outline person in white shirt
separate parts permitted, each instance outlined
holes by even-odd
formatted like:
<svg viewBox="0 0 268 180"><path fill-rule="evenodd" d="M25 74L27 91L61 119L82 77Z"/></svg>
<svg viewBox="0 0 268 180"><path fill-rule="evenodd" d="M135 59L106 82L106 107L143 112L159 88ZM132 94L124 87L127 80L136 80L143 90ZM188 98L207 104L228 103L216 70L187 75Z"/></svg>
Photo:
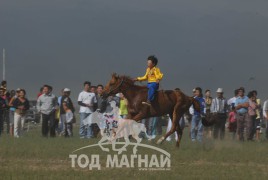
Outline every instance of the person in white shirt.
<svg viewBox="0 0 268 180"><path fill-rule="evenodd" d="M220 139L223 140L225 135L225 127L227 116L227 101L223 96L224 93L222 88L218 88L217 92L216 90L217 96L217 97L212 100L212 104L210 108L210 112L214 114L212 115L215 116L216 120L216 121L213 128L213 135L214 139L218 139L218 136L220 136Z"/></svg>
<svg viewBox="0 0 268 180"><path fill-rule="evenodd" d="M230 110L234 107L236 100L238 96L238 90L237 88L234 92L235 97L234 95L234 97L229 99L227 102L227 104L230 108Z"/></svg>
<svg viewBox="0 0 268 180"><path fill-rule="evenodd" d="M266 122L266 137L268 140L268 99L264 102L263 109L263 115L264 119Z"/></svg>
<svg viewBox="0 0 268 180"><path fill-rule="evenodd" d="M95 93L90 92L90 89L91 83L87 81L84 84L84 89L79 95L78 99L78 103L80 106L80 112L79 110L80 118L80 128L79 130L80 138L92 138L93 136L92 126L84 125L83 120L89 116L90 114L94 112L94 104L97 103Z"/></svg>

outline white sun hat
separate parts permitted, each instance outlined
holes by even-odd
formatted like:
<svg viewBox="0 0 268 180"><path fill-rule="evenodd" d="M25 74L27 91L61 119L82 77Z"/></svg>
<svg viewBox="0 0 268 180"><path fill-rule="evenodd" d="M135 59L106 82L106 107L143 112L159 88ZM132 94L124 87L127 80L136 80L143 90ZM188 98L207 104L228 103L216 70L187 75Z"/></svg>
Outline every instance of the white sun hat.
<svg viewBox="0 0 268 180"><path fill-rule="evenodd" d="M218 88L216 92L219 93L223 93L223 88Z"/></svg>
<svg viewBox="0 0 268 180"><path fill-rule="evenodd" d="M64 88L63 92L69 92L72 91L68 88Z"/></svg>

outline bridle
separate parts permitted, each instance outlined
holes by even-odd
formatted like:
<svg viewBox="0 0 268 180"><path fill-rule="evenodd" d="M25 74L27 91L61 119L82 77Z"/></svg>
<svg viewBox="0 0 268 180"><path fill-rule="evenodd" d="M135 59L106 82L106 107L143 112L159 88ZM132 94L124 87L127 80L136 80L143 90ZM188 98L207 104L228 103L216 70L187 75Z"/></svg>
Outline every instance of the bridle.
<svg viewBox="0 0 268 180"><path fill-rule="evenodd" d="M108 93L107 94L109 95L114 91L118 89L120 89L120 88L124 82L124 79L122 79L119 85L113 89L110 89Z"/></svg>

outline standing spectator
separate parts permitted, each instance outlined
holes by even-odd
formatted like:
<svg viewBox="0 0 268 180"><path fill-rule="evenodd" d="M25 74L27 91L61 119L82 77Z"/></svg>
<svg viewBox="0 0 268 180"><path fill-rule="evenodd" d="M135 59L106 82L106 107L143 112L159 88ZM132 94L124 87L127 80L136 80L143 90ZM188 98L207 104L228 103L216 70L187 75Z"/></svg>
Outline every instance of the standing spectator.
<svg viewBox="0 0 268 180"><path fill-rule="evenodd" d="M206 108L206 113L210 113L211 106L212 104L212 100L213 100L211 96L211 91L210 90L206 90L205 92L205 96Z"/></svg>
<svg viewBox="0 0 268 180"><path fill-rule="evenodd" d="M4 119L3 120L4 116L3 115L7 105L5 99L2 98L4 91L4 89L2 88L0 88L0 135L1 135L3 131Z"/></svg>
<svg viewBox="0 0 268 180"><path fill-rule="evenodd" d="M209 118L210 116L210 111L212 103L211 91L210 90L206 90L205 93L206 110L206 113ZM207 138L211 138L212 136L212 127L204 127L204 134Z"/></svg>
<svg viewBox="0 0 268 180"><path fill-rule="evenodd" d="M263 116L266 123L266 139L268 139L268 99L264 102L263 109Z"/></svg>
<svg viewBox="0 0 268 180"><path fill-rule="evenodd" d="M121 118L126 118L128 114L128 108L127 110L128 101L127 100L121 92L120 94L120 114Z"/></svg>
<svg viewBox="0 0 268 180"><path fill-rule="evenodd" d="M5 96L7 92L7 81L3 80L1 83L1 86L0 89L1 87L4 93Z"/></svg>
<svg viewBox="0 0 268 180"><path fill-rule="evenodd" d="M105 101L102 97L103 87L104 89L103 85L99 84L96 89L96 101L97 99L96 108L95 106L94 110L96 109L98 112L103 113L105 112L106 108L106 99ZM97 136L100 131L100 128L99 127L96 123L92 123L93 135L94 137L98 137Z"/></svg>
<svg viewBox="0 0 268 180"><path fill-rule="evenodd" d="M213 129L213 135L214 139L218 139L219 134L220 135L220 139L223 140L225 135L225 127L227 116L227 100L223 97L223 93L224 93L222 88L218 88L217 92L216 90L217 96L217 97L212 100L211 111L211 112L216 120Z"/></svg>
<svg viewBox="0 0 268 180"><path fill-rule="evenodd" d="M80 128L79 130L80 138L91 138L93 137L92 126L84 125L83 120L87 118L94 110L94 103L98 103L97 102L95 94L90 92L90 89L91 83L87 81L84 84L84 89L79 95L78 99L78 103L80 106Z"/></svg>
<svg viewBox="0 0 268 180"><path fill-rule="evenodd" d="M37 103L37 110L41 113L42 119L42 133L43 137L48 137L48 132L50 132L50 137L55 137L55 111L57 110L58 106L58 104L56 96L53 94L52 93L53 88L52 87L48 85L44 85L43 88L43 94L38 98Z"/></svg>
<svg viewBox="0 0 268 180"><path fill-rule="evenodd" d="M189 110L188 113L187 111L185 115L187 116L185 116L187 120L188 120L189 125L189 129L191 130L192 119L192 115ZM192 97L195 97L195 87L192 91ZM190 130L189 132L189 136L191 139L191 132Z"/></svg>
<svg viewBox="0 0 268 180"><path fill-rule="evenodd" d="M90 91L92 93L96 93L96 86L91 86Z"/></svg>
<svg viewBox="0 0 268 180"><path fill-rule="evenodd" d="M194 98L195 97L195 93L196 89L195 88L192 90L192 94Z"/></svg>
<svg viewBox="0 0 268 180"><path fill-rule="evenodd" d="M60 107L61 105L62 96L64 96L64 89L62 89L61 92L61 96L58 97L58 103Z"/></svg>
<svg viewBox="0 0 268 180"><path fill-rule="evenodd" d="M229 132L233 133L232 134L232 139L234 140L236 135L237 127L236 114L235 107L232 107L232 111L230 111L228 120L229 126L228 124Z"/></svg>
<svg viewBox="0 0 268 180"><path fill-rule="evenodd" d="M39 92L37 96L38 99L43 93L43 87L41 87Z"/></svg>
<svg viewBox="0 0 268 180"><path fill-rule="evenodd" d="M62 102L62 107L65 114L64 115L63 117L62 115L62 121L65 123L64 128L65 133L64 131L65 138L66 137L72 137L73 135L73 124L72 126L74 119L74 114L72 109L71 111L70 103L68 103L65 101Z"/></svg>
<svg viewBox="0 0 268 180"><path fill-rule="evenodd" d="M19 91L18 98L15 99L13 103L13 107L16 109L14 115L14 136L15 138L19 138L22 135L24 128L25 119L27 110L29 110L30 107L29 102L27 98L25 98L26 93L25 90L22 89Z"/></svg>
<svg viewBox="0 0 268 180"><path fill-rule="evenodd" d="M66 134L67 130L66 132L66 128L65 126L66 122L63 122L65 121L61 119L65 117L63 116L66 116L66 113L64 109L63 103L66 103L66 105L72 112L74 115L75 109L73 105L73 103L70 97L71 93L71 90L69 88L65 88L64 90L63 88L63 94L61 98L60 105L60 116L61 122L60 127L62 135L65 135L66 136L65 132ZM74 121L74 116L73 119Z"/></svg>
<svg viewBox="0 0 268 180"><path fill-rule="evenodd" d="M256 113L257 117L256 115L256 121L255 125L256 133L255 131L256 135L256 140L259 141L260 141L260 137L261 125L261 100L257 98L258 93L256 92L258 91L254 90L252 92L255 97L257 106Z"/></svg>
<svg viewBox="0 0 268 180"><path fill-rule="evenodd" d="M60 110L62 109L58 108L56 111L55 120L55 129L58 134L61 135L62 132L64 132L64 123L61 123L61 114ZM62 89L61 92L61 96L60 96L57 98L58 102L58 106L61 107L62 96L64 96L64 89Z"/></svg>
<svg viewBox="0 0 268 180"><path fill-rule="evenodd" d="M234 107L235 107L235 103L238 96L238 90L237 88L234 92L234 97L229 99L227 102L227 103L231 110L233 106Z"/></svg>
<svg viewBox="0 0 268 180"><path fill-rule="evenodd" d="M240 141L244 141L244 129L246 129L246 137L249 138L250 133L249 120L248 109L249 105L249 101L248 97L244 95L245 91L244 88L240 88L239 90L238 88L238 96L235 102L235 107L237 114L237 129L238 137Z"/></svg>
<svg viewBox="0 0 268 180"><path fill-rule="evenodd" d="M16 91L12 90L11 93L11 99L9 103L10 111L9 117L10 121L10 133L12 137L14 134L14 114L16 109L13 105L13 102L18 98L20 90L22 89L18 88Z"/></svg>
<svg viewBox="0 0 268 180"><path fill-rule="evenodd" d="M196 87L198 88L195 88L195 96L194 98L199 102L201 109L201 113L195 110L194 109L192 105L190 108L190 114L192 114L191 129L191 139L193 143L194 141L195 143L196 139L200 142L202 142L203 134L203 130L202 119L201 117L206 113L205 102L205 98L204 100L202 93L202 89L200 87ZM197 134L196 131L196 127L197 129Z"/></svg>
<svg viewBox="0 0 268 180"><path fill-rule="evenodd" d="M147 132L148 131L147 133L149 137L150 140L155 139L157 134L156 130L158 129L156 127L159 120L159 117L151 117L145 120L149 121L148 122L148 128Z"/></svg>
<svg viewBox="0 0 268 180"><path fill-rule="evenodd" d="M101 86L100 83L97 87L97 88L96 92L97 90L96 97L97 103L96 107L97 109L100 113L104 113L106 109L106 104L107 104L106 100L102 98L102 93L104 88L102 84Z"/></svg>
<svg viewBox="0 0 268 180"><path fill-rule="evenodd" d="M37 95L37 100L43 93L44 95L43 88L44 87L41 87L39 93ZM42 115L40 115L40 122L42 125L43 120L42 122Z"/></svg>
<svg viewBox="0 0 268 180"><path fill-rule="evenodd" d="M2 116L3 122L2 131L4 131L4 123L6 123L7 127L6 125L6 130L7 134L9 134L10 128L9 112L9 108L8 106L10 99L9 92L6 91L6 84L2 84L1 89L1 93L0 94L1 98L5 100L5 104L6 104L5 108L2 109L2 114L3 118ZM7 82L3 81L2 83L4 82L5 83Z"/></svg>
<svg viewBox="0 0 268 180"><path fill-rule="evenodd" d="M251 92L248 94L249 102L248 112L249 116L249 124L248 122L249 128L248 126L250 133L249 131L249 135L248 140L251 140L252 142L255 133L256 131L256 122L257 114L256 112L258 108L258 106L256 102L256 98L253 92Z"/></svg>

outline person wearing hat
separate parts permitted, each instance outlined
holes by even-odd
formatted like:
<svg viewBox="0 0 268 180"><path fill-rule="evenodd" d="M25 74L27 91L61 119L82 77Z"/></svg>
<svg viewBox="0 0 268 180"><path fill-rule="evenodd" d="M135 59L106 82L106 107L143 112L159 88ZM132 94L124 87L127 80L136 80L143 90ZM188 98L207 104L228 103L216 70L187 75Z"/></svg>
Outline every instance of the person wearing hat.
<svg viewBox="0 0 268 180"><path fill-rule="evenodd" d="M63 116L66 116L66 113L63 106L63 103L65 103L72 112L73 114L75 111L75 107L74 109L73 103L70 97L71 93L71 90L68 88L64 88L63 91L63 93L60 104L60 118L61 120ZM60 129L62 130L61 134L65 136L67 136L65 129L65 122L63 122L61 121L60 127L61 127Z"/></svg>
<svg viewBox="0 0 268 180"><path fill-rule="evenodd" d="M222 88L218 88L216 92L217 93L217 97L212 100L212 102L210 110L214 117L212 118L215 118L215 123L213 129L213 135L214 139L218 139L219 136L221 140L223 140L225 135L225 127L227 116L227 111L228 107L227 105L227 101L223 96L224 93Z"/></svg>

